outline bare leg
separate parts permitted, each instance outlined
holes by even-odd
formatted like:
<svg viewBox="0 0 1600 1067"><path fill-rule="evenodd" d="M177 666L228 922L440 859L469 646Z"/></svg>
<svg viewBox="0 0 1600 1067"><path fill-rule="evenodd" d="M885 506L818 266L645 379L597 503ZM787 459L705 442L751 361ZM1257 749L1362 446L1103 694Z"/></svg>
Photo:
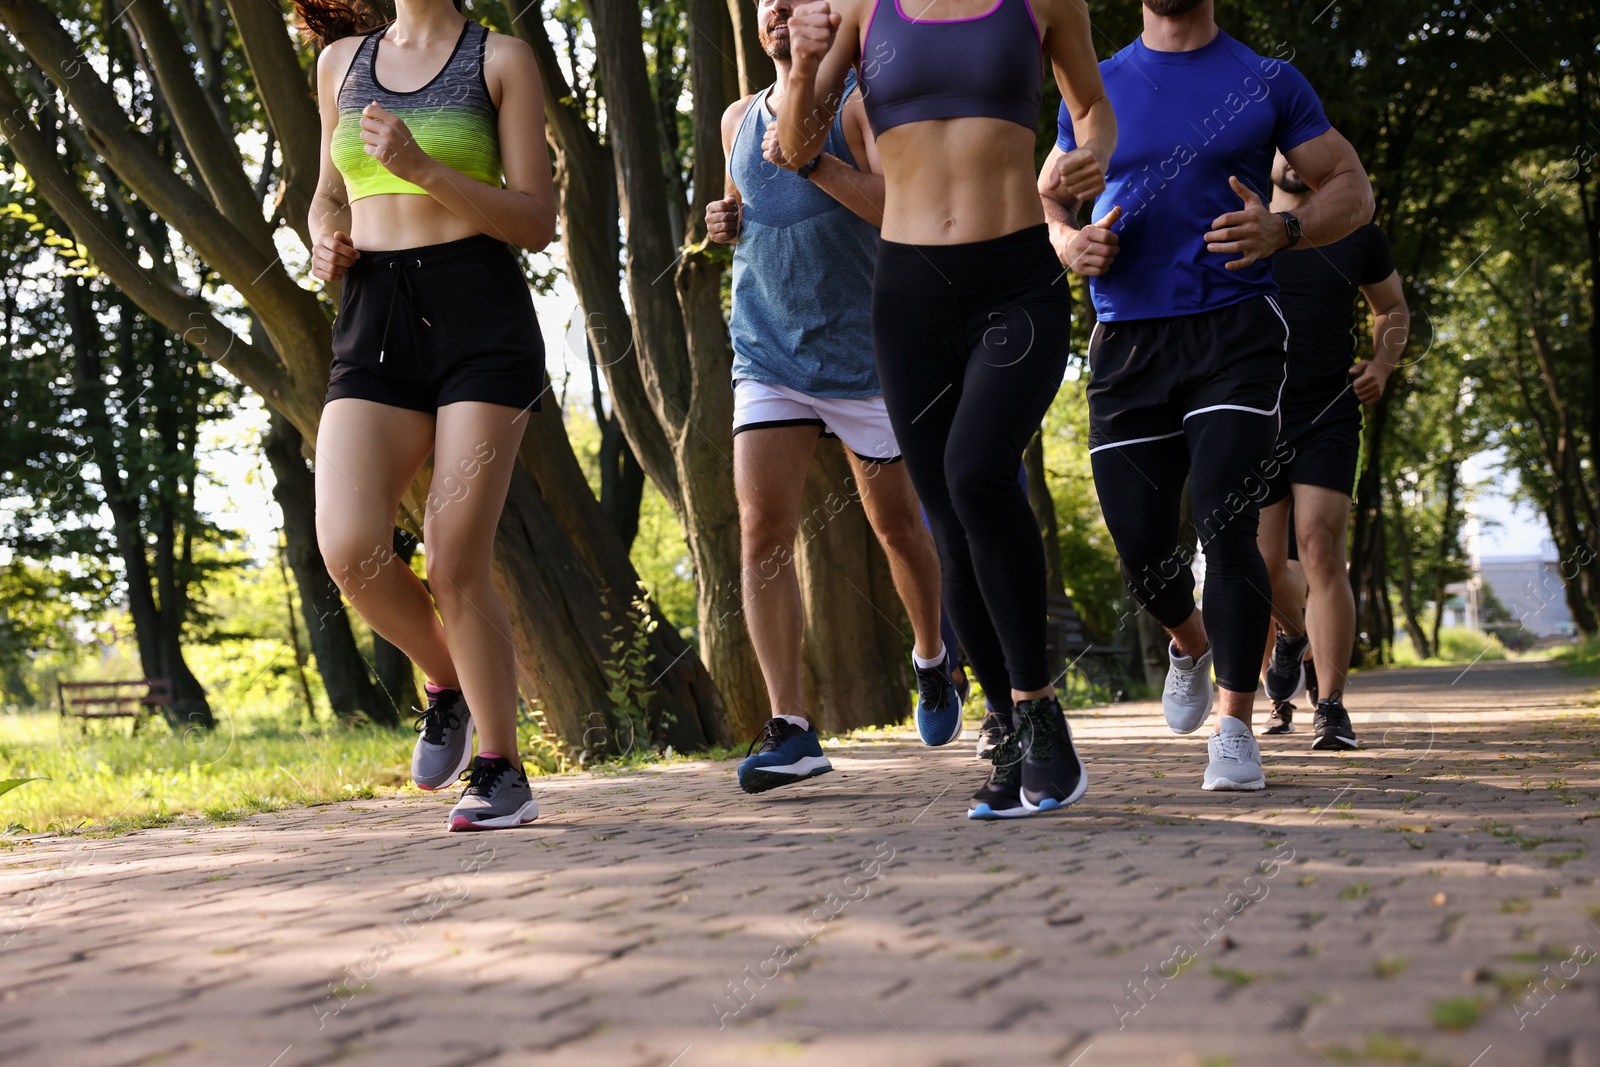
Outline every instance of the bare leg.
<svg viewBox="0 0 1600 1067"><path fill-rule="evenodd" d="M805 477L821 429L813 424L748 430L734 436L734 469L741 530L741 582L747 627L768 689L771 714L805 716L801 656L803 614L799 584L794 570L793 547L799 521Z"/></svg>
<svg viewBox="0 0 1600 1067"><path fill-rule="evenodd" d="M1272 592L1273 621L1290 634L1301 634L1303 621L1288 603L1291 581L1287 566L1287 523L1289 519L1292 498L1287 496L1282 500L1260 509L1258 532L1258 547L1266 564ZM1275 645L1275 626L1270 624L1265 639L1262 668L1263 674L1270 663Z"/></svg>
<svg viewBox="0 0 1600 1067"><path fill-rule="evenodd" d="M424 526L424 548L429 585L438 604L446 638L479 738L480 751L499 753L520 768L516 732L517 703L516 658L509 619L492 585L492 558L494 538L528 416L504 405L463 401L439 408L435 441L435 464Z"/></svg>
<svg viewBox="0 0 1600 1067"><path fill-rule="evenodd" d="M455 688L460 682L429 592L409 567L392 553L393 526L401 498L416 476L434 445L435 418L429 414L347 397L330 402L323 411L316 448L315 478L317 539L330 574L346 598L371 628L404 652L434 683Z"/></svg>
<svg viewBox="0 0 1600 1067"><path fill-rule="evenodd" d="M893 580L913 627L915 652L924 660L932 660L943 642L940 627L940 564L931 533L922 522L918 499L904 463L881 464L864 461L847 449L867 517L886 553Z"/></svg>
<svg viewBox="0 0 1600 1067"><path fill-rule="evenodd" d="M1355 607L1346 564L1346 532L1351 506L1351 497L1337 491L1310 485L1294 485L1297 542L1308 589L1306 623L1321 696L1338 700L1345 687L1355 630Z"/></svg>

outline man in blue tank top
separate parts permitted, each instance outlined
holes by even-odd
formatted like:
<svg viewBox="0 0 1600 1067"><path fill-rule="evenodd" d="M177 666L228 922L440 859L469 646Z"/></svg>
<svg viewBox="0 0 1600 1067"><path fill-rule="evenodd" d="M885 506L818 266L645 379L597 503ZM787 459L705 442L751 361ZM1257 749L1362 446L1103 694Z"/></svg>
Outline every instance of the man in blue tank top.
<svg viewBox="0 0 1600 1067"><path fill-rule="evenodd" d="M744 608L748 627L769 692L772 714L755 751L739 767L740 787L753 794L831 771L805 712L801 659L802 605L792 562L806 472L819 436L839 437L853 466L855 485L843 489L859 497L882 544L915 634L914 665L918 683L917 726L925 744L946 745L962 732L961 704L940 630L940 567L886 411L876 371L870 320L871 287L885 188L861 100L850 82L822 153L812 160L785 160L777 142L776 114L788 72L790 0L757 0L760 42L779 68L776 85L731 104L722 118L722 139L728 162L727 197L707 206L708 237L734 244L733 297L730 331L734 354L734 473L740 509ZM808 517L805 536L817 533ZM843 610L874 610L864 603Z"/></svg>
<svg viewBox="0 0 1600 1067"><path fill-rule="evenodd" d="M1100 66L1121 134L1089 227L1076 228L1077 208L1040 180L1053 241L1063 264L1089 279L1097 322L1089 344L1090 455L1099 499L1130 590L1172 635L1163 704L1168 726L1180 734L1195 731L1210 718L1214 664L1221 717L1209 744L1204 789L1253 790L1265 787L1259 750L1250 726L1262 648L1270 625L1270 583L1257 542L1259 506L1284 458L1275 454L1288 341L1269 258L1280 249L1331 244L1371 219L1371 186L1351 145L1331 127L1306 79L1287 62L1260 56L1216 27L1212 0L1144 0L1142 35ZM1280 150L1314 191L1293 213L1269 210L1273 151ZM1206 566L1203 609L1195 610L1193 574L1179 540L1180 502L1186 477ZM1053 176L1057 157L1076 148L1071 115L1062 109L1057 144L1043 170Z"/></svg>

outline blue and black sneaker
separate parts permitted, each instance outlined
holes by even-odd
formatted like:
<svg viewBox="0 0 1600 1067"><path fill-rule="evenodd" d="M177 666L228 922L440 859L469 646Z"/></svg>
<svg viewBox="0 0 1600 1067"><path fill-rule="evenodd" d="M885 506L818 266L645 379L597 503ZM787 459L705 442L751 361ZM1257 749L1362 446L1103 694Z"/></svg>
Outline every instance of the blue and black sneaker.
<svg viewBox="0 0 1600 1067"><path fill-rule="evenodd" d="M830 772L832 765L822 752L815 729L803 729L785 718L773 718L766 723L738 767L738 778L741 789L748 793L755 794Z"/></svg>
<svg viewBox="0 0 1600 1067"><path fill-rule="evenodd" d="M915 718L918 733L924 744L933 747L945 745L959 737L962 729L962 701L952 678L950 658L948 649L939 664L930 668L914 667L917 679L918 695Z"/></svg>
<svg viewBox="0 0 1600 1067"><path fill-rule="evenodd" d="M1004 732L990 753L993 763L989 778L969 802L968 819L987 820L1018 818L1032 814L1032 810L1025 805L1021 797L1023 753L1015 732Z"/></svg>
<svg viewBox="0 0 1600 1067"><path fill-rule="evenodd" d="M1087 771L1072 742L1070 730L1058 701L1052 696L1018 702L1012 711L1021 753L1021 803L1030 812L1052 811L1071 805L1083 796L1088 782Z"/></svg>

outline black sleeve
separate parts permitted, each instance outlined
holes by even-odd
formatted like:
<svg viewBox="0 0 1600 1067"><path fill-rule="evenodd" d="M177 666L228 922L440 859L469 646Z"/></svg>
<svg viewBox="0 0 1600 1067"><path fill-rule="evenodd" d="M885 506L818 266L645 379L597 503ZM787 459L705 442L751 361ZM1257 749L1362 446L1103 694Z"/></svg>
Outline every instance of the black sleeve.
<svg viewBox="0 0 1600 1067"><path fill-rule="evenodd" d="M1395 270L1390 242L1382 230L1374 224L1368 224L1366 228L1368 235L1364 259L1359 281L1361 285L1370 285L1386 280Z"/></svg>

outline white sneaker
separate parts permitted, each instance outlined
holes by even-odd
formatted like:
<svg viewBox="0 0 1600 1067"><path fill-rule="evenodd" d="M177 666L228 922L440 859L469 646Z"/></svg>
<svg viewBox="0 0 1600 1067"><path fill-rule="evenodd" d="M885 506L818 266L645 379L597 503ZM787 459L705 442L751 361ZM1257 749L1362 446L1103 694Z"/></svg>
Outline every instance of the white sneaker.
<svg viewBox="0 0 1600 1067"><path fill-rule="evenodd" d="M1238 719L1228 716L1221 716L1219 730L1208 739L1209 763L1204 775L1202 788L1209 791L1256 790L1265 788L1265 782L1259 746L1249 726Z"/></svg>
<svg viewBox="0 0 1600 1067"><path fill-rule="evenodd" d="M1196 660L1186 656L1179 655L1175 646L1169 642L1169 671L1165 680L1162 701L1167 725L1176 733L1187 734L1197 730L1209 717L1213 699L1213 689L1211 676L1212 654L1210 648Z"/></svg>

